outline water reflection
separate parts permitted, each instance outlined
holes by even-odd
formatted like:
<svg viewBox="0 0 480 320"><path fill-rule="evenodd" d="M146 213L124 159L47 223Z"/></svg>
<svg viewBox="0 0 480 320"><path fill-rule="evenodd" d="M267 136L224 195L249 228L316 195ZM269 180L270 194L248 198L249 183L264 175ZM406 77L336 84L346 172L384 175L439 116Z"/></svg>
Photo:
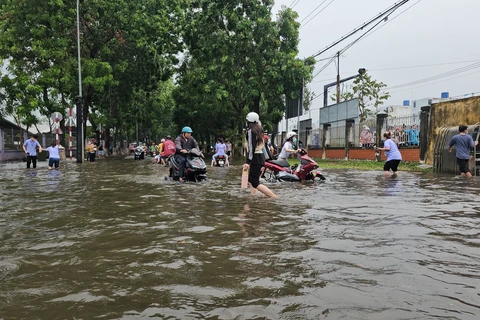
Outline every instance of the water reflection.
<svg viewBox="0 0 480 320"><path fill-rule="evenodd" d="M396 179L383 179L383 172L328 171L328 182L319 184L301 184L281 183L269 185L282 199L270 200L260 195L252 197L247 190L240 189L241 163L226 168L209 168L209 182L180 184L165 180L167 169L148 160L108 159L92 165L65 162L61 170L48 171L42 162L35 171L25 171L22 164L0 164L0 300L0 316L6 319L51 318L94 318L137 319L142 318L165 319L207 318L212 319L400 319L477 319L480 313L478 299L479 277L479 187L477 179L461 180L445 176L403 173Z"/></svg>

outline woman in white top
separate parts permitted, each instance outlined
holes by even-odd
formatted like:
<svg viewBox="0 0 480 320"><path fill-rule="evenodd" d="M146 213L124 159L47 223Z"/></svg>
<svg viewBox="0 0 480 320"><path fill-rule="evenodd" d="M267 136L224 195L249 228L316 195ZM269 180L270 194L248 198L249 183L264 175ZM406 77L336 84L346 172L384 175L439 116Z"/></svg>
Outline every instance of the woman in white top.
<svg viewBox="0 0 480 320"><path fill-rule="evenodd" d="M51 170L54 166L57 170L58 169L60 161L60 149L63 149L63 147L55 145L55 143L51 143L53 144L45 150L49 152L49 158L48 169Z"/></svg>
<svg viewBox="0 0 480 320"><path fill-rule="evenodd" d="M286 140L278 157L278 159L287 160L287 159L290 154L299 152L299 150L297 150L293 149L293 144L296 143L296 133L292 131L293 132L288 132L286 136Z"/></svg>

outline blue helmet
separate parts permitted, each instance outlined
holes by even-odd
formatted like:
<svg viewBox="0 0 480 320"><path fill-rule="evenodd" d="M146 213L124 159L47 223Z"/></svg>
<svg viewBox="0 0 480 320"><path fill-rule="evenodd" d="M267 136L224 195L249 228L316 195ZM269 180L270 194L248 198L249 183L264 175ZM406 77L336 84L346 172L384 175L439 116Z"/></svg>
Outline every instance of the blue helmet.
<svg viewBox="0 0 480 320"><path fill-rule="evenodd" d="M182 133L191 133L193 132L191 128L189 126L185 126L182 130Z"/></svg>

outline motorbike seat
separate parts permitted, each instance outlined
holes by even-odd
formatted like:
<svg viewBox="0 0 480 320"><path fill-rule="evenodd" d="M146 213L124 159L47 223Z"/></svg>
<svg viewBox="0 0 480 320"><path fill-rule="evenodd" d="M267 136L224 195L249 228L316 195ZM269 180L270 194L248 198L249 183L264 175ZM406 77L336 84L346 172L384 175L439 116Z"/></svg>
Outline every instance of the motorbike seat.
<svg viewBox="0 0 480 320"><path fill-rule="evenodd" d="M284 159L278 159L276 160L272 160L268 162L270 162L277 165L284 167L288 167L289 169L290 165L289 162Z"/></svg>

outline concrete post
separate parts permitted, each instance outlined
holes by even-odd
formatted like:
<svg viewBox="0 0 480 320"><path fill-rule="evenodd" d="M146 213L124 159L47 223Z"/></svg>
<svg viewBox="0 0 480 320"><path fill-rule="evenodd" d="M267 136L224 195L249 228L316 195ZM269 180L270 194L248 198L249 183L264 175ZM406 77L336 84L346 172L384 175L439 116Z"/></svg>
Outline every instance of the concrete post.
<svg viewBox="0 0 480 320"><path fill-rule="evenodd" d="M327 135L329 128L330 126L331 128L331 124L324 124L323 127L322 145L322 159L326 159L326 149Z"/></svg>
<svg viewBox="0 0 480 320"><path fill-rule="evenodd" d="M46 136L45 134L41 134L41 139L42 143L41 143L43 148L46 148L47 146L46 140Z"/></svg>
<svg viewBox="0 0 480 320"><path fill-rule="evenodd" d="M379 112L378 114L377 112L376 125L376 134L375 139L376 139L375 143L377 147L383 147L382 140L382 135L385 130L387 124L386 122L388 115L388 114L384 112ZM381 161L381 155L379 152L377 156L377 161Z"/></svg>
<svg viewBox="0 0 480 320"><path fill-rule="evenodd" d="M354 127L355 120L349 119L351 120L346 120L345 125L345 160L349 160L349 153L351 141L350 140L350 136Z"/></svg>
<svg viewBox="0 0 480 320"><path fill-rule="evenodd" d="M421 107L420 122L419 142L420 150L420 161L425 163L426 159L426 154L428 149L429 129L429 123L431 106L425 106Z"/></svg>

